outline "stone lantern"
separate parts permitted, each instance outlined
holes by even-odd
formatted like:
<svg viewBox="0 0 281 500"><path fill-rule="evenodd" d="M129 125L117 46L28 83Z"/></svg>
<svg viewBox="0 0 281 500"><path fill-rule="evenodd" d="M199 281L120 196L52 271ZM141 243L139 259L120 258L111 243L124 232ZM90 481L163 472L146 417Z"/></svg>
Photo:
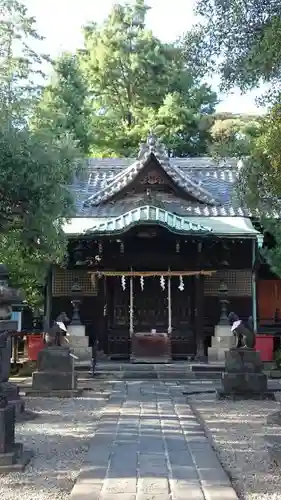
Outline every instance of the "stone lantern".
<svg viewBox="0 0 281 500"><path fill-rule="evenodd" d="M17 322L11 319L13 305L18 304L23 301L21 295L16 289L9 287L8 282L8 272L4 265L0 263L0 473L6 472L23 470L26 464L30 459L32 455L30 452L24 452L21 444L15 443L15 432L16 404L12 404L14 399L21 401L18 395L18 387L8 382L10 371L11 343L11 333L17 331Z"/></svg>
<svg viewBox="0 0 281 500"><path fill-rule="evenodd" d="M86 335L85 325L81 324L80 311L82 292L82 288L79 282L75 282L71 289L72 298L71 302L73 309L73 313L71 321L67 329L67 337L71 350L74 355L76 359L75 366L90 368L92 365L92 350L89 346L89 339Z"/></svg>
<svg viewBox="0 0 281 500"><path fill-rule="evenodd" d="M19 395L19 389L15 384L9 383L11 351L12 344L11 339L11 333L16 333L18 326L17 321L13 321L11 318L13 309L15 308L20 309L23 303L21 293L17 290L8 286L8 274L7 270L3 264L0 264L0 393L4 394L7 397L9 404L14 404L16 413L17 416L24 412L24 404Z"/></svg>

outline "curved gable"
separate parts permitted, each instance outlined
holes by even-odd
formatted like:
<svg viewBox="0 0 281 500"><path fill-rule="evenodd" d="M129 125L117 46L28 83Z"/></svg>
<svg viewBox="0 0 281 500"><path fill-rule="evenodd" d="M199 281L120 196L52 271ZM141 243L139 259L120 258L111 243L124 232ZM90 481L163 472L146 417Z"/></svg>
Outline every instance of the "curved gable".
<svg viewBox="0 0 281 500"><path fill-rule="evenodd" d="M142 144L137 160L120 172L115 175L110 181L97 192L84 201L84 207L96 206L114 199L118 195L125 194L132 184L138 182L146 169L148 176L150 166L156 167L160 172L160 177L167 178L170 180L171 186L177 194L181 193L190 197L195 201L215 206L219 204L218 200L205 188L200 183L193 180L189 175L182 172L180 168L170 163L170 160L162 144L156 140L155 136L150 136L146 144Z"/></svg>

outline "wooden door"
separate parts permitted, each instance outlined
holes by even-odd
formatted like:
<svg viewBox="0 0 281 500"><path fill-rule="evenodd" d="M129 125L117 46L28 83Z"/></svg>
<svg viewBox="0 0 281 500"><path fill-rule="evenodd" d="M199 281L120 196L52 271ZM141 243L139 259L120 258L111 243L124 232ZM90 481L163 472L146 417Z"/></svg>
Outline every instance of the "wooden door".
<svg viewBox="0 0 281 500"><path fill-rule="evenodd" d="M167 332L168 326L168 315L167 286L167 282L165 282L165 289L163 290L160 283L160 277L148 277L144 279L144 285L142 291L140 280L139 278L134 278L134 330L142 332L149 331L155 328L157 332Z"/></svg>
<svg viewBox="0 0 281 500"><path fill-rule="evenodd" d="M257 301L258 317L261 324L266 322L270 322L274 321L274 317L277 308L281 311L281 280L260 280L257 285Z"/></svg>

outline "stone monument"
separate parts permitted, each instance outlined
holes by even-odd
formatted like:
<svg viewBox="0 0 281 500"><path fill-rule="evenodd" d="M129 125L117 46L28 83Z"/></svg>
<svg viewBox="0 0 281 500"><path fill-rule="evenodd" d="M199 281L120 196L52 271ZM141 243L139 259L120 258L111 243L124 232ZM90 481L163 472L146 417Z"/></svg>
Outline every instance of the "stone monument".
<svg viewBox="0 0 281 500"><path fill-rule="evenodd" d="M16 290L8 287L8 274L6 268L0 263L0 473L16 471L22 471L33 455L30 451L24 450L22 445L15 442L15 434L16 404L9 403L8 396L11 398L19 397L16 385L14 395L14 388L8 382L10 367L10 332L17 331L17 322L11 320L12 310L12 304L19 302L20 295Z"/></svg>
<svg viewBox="0 0 281 500"><path fill-rule="evenodd" d="M89 339L85 332L85 326L81 322L79 310L81 300L77 297L71 301L73 308L73 314L72 319L67 329L67 339L71 350L75 357L75 365L78 367L92 368L92 349L89 345ZM78 284L77 287L71 289L77 294L79 293Z"/></svg>
<svg viewBox="0 0 281 500"><path fill-rule="evenodd" d="M274 399L274 392L268 390L267 385L267 377L263 372L263 366L259 352L254 350L255 342L255 336L254 332L251 328L250 322L247 328L234 312L229 314L229 321L232 326L231 330L235 337L236 342L236 346L225 353L225 371L222 375L222 388L216 392L219 398L246 399Z"/></svg>

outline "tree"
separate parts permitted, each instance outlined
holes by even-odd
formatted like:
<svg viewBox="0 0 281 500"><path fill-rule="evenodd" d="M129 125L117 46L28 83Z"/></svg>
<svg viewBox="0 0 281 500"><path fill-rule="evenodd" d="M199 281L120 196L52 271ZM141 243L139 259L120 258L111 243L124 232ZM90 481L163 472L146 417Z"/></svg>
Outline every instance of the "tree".
<svg viewBox="0 0 281 500"><path fill-rule="evenodd" d="M242 157L250 155L252 140L260 134L260 118L258 117L254 118L241 115L236 115L226 114L225 116L221 115L215 115L215 119L211 129L212 143L211 141L210 151L212 155L223 157Z"/></svg>
<svg viewBox="0 0 281 500"><path fill-rule="evenodd" d="M221 76L224 88L228 89L236 85L245 90L259 85L261 79L266 82L279 82L281 74L281 5L279 0L230 0L226 1L218 0L197 0L195 6L195 13L202 18L193 31L186 36L186 54L188 58L192 57L194 61L201 62L201 69L208 67L211 70L218 69Z"/></svg>
<svg viewBox="0 0 281 500"><path fill-rule="evenodd" d="M280 87L281 65L281 3L276 0L230 0L226 1L216 0L196 0L196 13L201 16L201 20L190 34L186 36L185 42L186 58L201 62L200 71L204 66L210 70L217 66L222 80L222 87L229 89L236 85L243 91L255 87L262 81L269 83L269 91L267 95L267 102L270 106L269 112L259 124L258 134L251 139L249 153L239 174L238 188L242 201L246 203L253 212L261 218L264 230L272 235L276 243L274 248L264 250L266 258L275 272L281 276L281 226L280 222L281 204L281 158L280 154L281 114L281 91ZM195 40L198 42L196 48L191 42Z"/></svg>
<svg viewBox="0 0 281 500"><path fill-rule="evenodd" d="M51 262L61 262L64 255L66 244L62 229L65 219L71 215L73 208L73 199L67 187L78 168L79 154L71 137L64 132L58 137L48 125L44 111L38 106L38 87L33 75L42 74L40 68L43 59L28 47L29 36L37 40L41 39L34 29L34 19L28 17L25 7L15 0L6 0L1 3L0 36L1 49L0 66L0 77L1 88L0 101L0 210L1 232L0 239L0 260L8 265L12 273L13 282L16 286L20 285L27 293L27 299L33 304L41 299L37 293L38 287L44 283L46 268ZM31 127L29 121L29 110L31 105L36 117Z"/></svg>
<svg viewBox="0 0 281 500"><path fill-rule="evenodd" d="M27 8L23 4L16 0L1 0L0 11L0 99L2 116L8 125L12 120L16 120L19 125L25 124L36 98L38 98L40 89L39 78L44 76L42 69L42 63L49 60L48 56L36 52L32 49L33 44L44 39L37 32L35 28L35 18L28 16Z"/></svg>
<svg viewBox="0 0 281 500"><path fill-rule="evenodd" d="M87 83L81 70L77 55L65 53L55 61L53 65L54 71L53 77L49 85L44 89L41 100L40 106L45 112L45 117L49 116L49 127L59 136L66 131L70 133L80 149L86 156L89 152L90 144L93 142L91 124L91 109L89 103L89 92Z"/></svg>
<svg viewBox="0 0 281 500"><path fill-rule="evenodd" d="M147 134L151 126L163 130L164 121L166 146L180 155L206 153L209 137L206 126L208 122L205 117L213 113L218 97L208 86L201 83L197 77L185 63L181 47L176 44L165 44L155 37L152 32L145 27L145 18L147 10L143 0L139 0L133 5L115 5L103 25L89 24L84 31L85 48L79 54L80 64L89 88L93 112L92 117L93 139L92 154L104 156L115 155L128 156L136 153L139 143Z"/></svg>

